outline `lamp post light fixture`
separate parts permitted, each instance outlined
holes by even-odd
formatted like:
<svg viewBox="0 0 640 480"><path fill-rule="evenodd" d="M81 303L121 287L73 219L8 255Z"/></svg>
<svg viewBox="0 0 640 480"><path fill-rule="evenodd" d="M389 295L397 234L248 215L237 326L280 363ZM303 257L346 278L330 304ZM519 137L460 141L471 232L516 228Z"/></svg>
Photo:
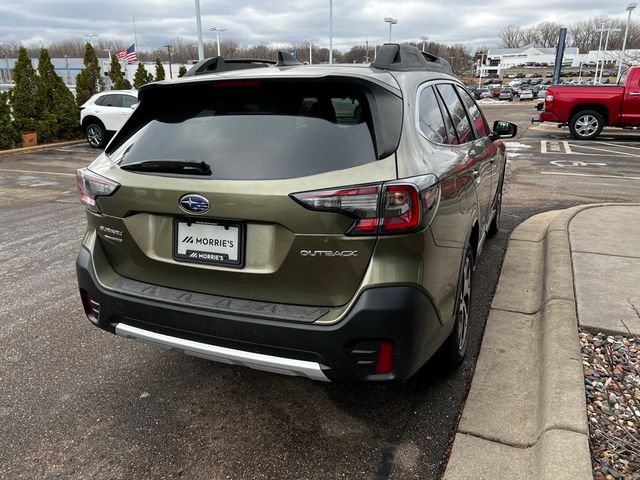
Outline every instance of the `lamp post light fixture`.
<svg viewBox="0 0 640 480"><path fill-rule="evenodd" d="M389 23L389 43L391 43L392 39L392 25L397 24L398 22L398 20L394 18L389 17L385 17L387 18L384 18L384 22Z"/></svg>
<svg viewBox="0 0 640 480"><path fill-rule="evenodd" d="M422 41L422 51L425 52L426 50L426 43L429 39L429 37L427 36L420 36L420 38Z"/></svg>
<svg viewBox="0 0 640 480"><path fill-rule="evenodd" d="M210 30L216 32L217 52L218 57L222 56L221 55L220 44L220 38L219 36L220 32L223 32L227 30L226 28L214 27L210 28Z"/></svg>
<svg viewBox="0 0 640 480"><path fill-rule="evenodd" d="M626 11L628 11L628 15L626 24L624 37L623 44L619 60L619 64L617 76L617 82L619 82L621 77L622 67L624 62L626 46L627 39L631 14L634 9L638 7L636 2L630 2L627 6Z"/></svg>

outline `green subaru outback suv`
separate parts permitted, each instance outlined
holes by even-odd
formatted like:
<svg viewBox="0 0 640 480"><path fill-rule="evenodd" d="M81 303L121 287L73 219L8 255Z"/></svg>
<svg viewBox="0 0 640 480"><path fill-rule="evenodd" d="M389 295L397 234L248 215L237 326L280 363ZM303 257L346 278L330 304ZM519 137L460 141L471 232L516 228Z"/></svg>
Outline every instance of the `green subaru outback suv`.
<svg viewBox="0 0 640 480"><path fill-rule="evenodd" d="M492 133L476 103L445 62L411 47L387 43L373 64L304 66L282 53L277 63L251 61L230 63L218 58L194 66L188 77L144 86L139 93L140 104L95 162L77 172L78 188L89 220L77 261L78 282L85 313L92 323L109 332L207 359L318 380L400 381L411 376L441 347L454 365L462 361L467 349L472 270L486 237L498 231L505 166L505 146L498 138L515 136L516 125L497 121Z"/></svg>

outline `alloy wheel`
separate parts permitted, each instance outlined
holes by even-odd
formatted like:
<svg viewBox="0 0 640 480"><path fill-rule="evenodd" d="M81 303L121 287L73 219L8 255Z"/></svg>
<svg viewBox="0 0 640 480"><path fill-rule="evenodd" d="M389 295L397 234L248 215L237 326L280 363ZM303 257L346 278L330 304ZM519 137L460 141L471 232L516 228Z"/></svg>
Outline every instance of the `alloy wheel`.
<svg viewBox="0 0 640 480"><path fill-rule="evenodd" d="M90 145L94 147L97 147L101 145L103 141L103 132L98 126L92 125L87 130L87 139Z"/></svg>
<svg viewBox="0 0 640 480"><path fill-rule="evenodd" d="M458 346L458 350L461 351L465 348L468 326L471 292L471 262L469 256L466 256L464 264L463 271L462 286L461 284L458 312L458 329L457 334Z"/></svg>
<svg viewBox="0 0 640 480"><path fill-rule="evenodd" d="M587 137L594 134L598 130L599 124L598 120L595 116L588 114L580 116L575 123L575 129L576 133L580 136Z"/></svg>

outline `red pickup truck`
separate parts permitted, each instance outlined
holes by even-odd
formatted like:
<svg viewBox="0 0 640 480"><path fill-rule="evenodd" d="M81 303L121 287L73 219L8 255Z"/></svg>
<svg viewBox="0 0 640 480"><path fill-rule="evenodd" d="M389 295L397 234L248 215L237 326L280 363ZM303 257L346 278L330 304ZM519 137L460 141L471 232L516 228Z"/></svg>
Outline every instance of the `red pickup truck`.
<svg viewBox="0 0 640 480"><path fill-rule="evenodd" d="M547 89L543 110L539 113L539 121L544 122L553 122L568 125L572 136L577 139L593 139L600 134L604 126L608 126L632 129L640 128L640 65L629 69L618 85L576 86L552 86Z"/></svg>

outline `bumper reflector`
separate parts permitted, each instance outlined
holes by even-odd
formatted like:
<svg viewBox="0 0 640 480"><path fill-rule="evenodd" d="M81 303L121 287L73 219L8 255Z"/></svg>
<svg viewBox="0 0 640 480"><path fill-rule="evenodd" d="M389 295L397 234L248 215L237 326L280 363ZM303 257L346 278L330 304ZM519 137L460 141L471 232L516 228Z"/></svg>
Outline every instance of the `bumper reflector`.
<svg viewBox="0 0 640 480"><path fill-rule="evenodd" d="M393 348L391 342L383 341L379 345L375 369L375 374L384 374L391 373L393 366L392 358L393 354Z"/></svg>

